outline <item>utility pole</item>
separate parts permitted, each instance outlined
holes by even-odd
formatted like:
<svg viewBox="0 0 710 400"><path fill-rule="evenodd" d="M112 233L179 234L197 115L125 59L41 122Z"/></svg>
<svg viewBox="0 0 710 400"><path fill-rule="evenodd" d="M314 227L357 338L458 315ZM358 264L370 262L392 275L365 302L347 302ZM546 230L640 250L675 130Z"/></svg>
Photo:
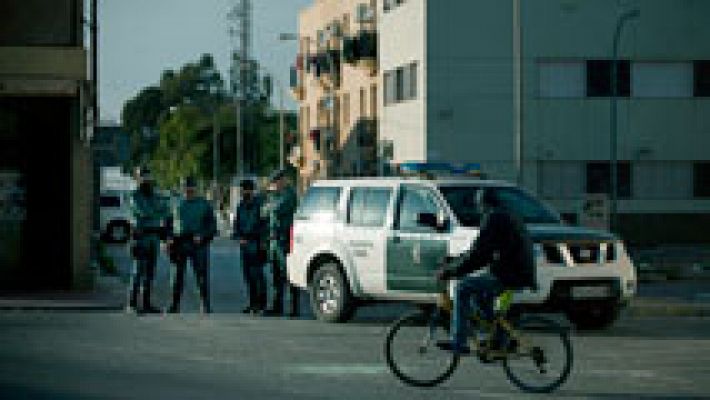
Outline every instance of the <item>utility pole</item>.
<svg viewBox="0 0 710 400"><path fill-rule="evenodd" d="M611 195L610 208L610 225L612 230L617 229L618 209L618 181L618 153L617 146L618 142L617 125L617 119L618 73L619 45L623 28L627 22L640 16L640 12L637 8L623 13L618 19L614 33L612 49L611 76L610 83L611 87L610 98L610 173L610 182L611 186L610 191Z"/></svg>
<svg viewBox="0 0 710 400"><path fill-rule="evenodd" d="M523 181L523 166L524 162L523 151L523 133L524 129L523 114L523 53L522 30L522 20L520 0L512 0L513 12L513 30L512 35L513 43L513 72L514 126L514 152L516 176L516 181L518 185L522 185Z"/></svg>
<svg viewBox="0 0 710 400"><path fill-rule="evenodd" d="M232 88L235 104L236 148L236 152L235 156L236 160L235 171L237 177L242 177L245 173L245 160L244 142L243 103L246 99L247 70L250 62L250 56L252 17L251 0L235 0L233 5L227 16L227 18L231 25L229 29L229 33L232 43L231 60L232 58Z"/></svg>

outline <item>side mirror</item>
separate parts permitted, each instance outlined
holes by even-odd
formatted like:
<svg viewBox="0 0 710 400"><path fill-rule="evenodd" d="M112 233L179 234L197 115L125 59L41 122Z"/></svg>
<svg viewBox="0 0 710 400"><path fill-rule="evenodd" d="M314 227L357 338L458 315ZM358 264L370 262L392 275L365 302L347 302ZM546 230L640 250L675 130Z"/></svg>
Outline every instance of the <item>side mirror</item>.
<svg viewBox="0 0 710 400"><path fill-rule="evenodd" d="M433 213L419 213L417 217L417 221L418 225L428 227L437 231L443 231L447 228L448 222L443 215L439 216Z"/></svg>

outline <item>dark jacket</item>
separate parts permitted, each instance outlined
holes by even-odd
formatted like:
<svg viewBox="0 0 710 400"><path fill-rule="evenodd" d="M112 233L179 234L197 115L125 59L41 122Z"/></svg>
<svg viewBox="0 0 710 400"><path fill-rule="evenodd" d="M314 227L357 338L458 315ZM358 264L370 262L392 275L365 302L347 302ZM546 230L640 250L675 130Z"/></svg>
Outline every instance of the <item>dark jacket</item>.
<svg viewBox="0 0 710 400"><path fill-rule="evenodd" d="M506 289L537 288L536 270L533 258L532 242L525 226L520 219L503 209L499 208L487 214L483 222L479 236L470 249L457 260L452 267L454 275L461 276L480 269L488 265L491 273L495 276Z"/></svg>
<svg viewBox="0 0 710 400"><path fill-rule="evenodd" d="M254 241L258 242L262 240L265 234L266 222L262 217L261 213L262 201L260 197L254 197L250 202L242 201L237 207L233 224L233 228L232 239L237 240L241 240Z"/></svg>

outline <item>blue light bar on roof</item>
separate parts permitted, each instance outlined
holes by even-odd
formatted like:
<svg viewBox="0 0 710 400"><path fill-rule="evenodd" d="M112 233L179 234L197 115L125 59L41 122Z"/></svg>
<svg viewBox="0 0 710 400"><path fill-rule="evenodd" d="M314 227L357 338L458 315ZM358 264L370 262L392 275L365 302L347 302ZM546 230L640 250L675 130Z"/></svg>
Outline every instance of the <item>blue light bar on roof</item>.
<svg viewBox="0 0 710 400"><path fill-rule="evenodd" d="M478 163L469 163L459 164L455 166L449 163L441 162L406 162L398 165L399 171L403 175L416 174L443 175L458 175L481 176L481 165Z"/></svg>

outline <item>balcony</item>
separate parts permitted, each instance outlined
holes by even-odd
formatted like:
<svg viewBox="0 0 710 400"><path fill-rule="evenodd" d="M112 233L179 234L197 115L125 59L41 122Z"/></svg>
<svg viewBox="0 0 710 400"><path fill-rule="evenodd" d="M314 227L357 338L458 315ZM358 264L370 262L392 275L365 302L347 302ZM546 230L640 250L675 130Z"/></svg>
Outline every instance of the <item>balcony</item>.
<svg viewBox="0 0 710 400"><path fill-rule="evenodd" d="M369 71L371 75L375 74L377 70L378 53L377 48L377 33L373 30L361 30L354 36L345 38L343 44L343 58L346 63L358 66Z"/></svg>
<svg viewBox="0 0 710 400"><path fill-rule="evenodd" d="M325 89L334 89L340 86L340 77L341 55L340 51L336 50L325 50L313 56L308 61L308 69L318 80Z"/></svg>

